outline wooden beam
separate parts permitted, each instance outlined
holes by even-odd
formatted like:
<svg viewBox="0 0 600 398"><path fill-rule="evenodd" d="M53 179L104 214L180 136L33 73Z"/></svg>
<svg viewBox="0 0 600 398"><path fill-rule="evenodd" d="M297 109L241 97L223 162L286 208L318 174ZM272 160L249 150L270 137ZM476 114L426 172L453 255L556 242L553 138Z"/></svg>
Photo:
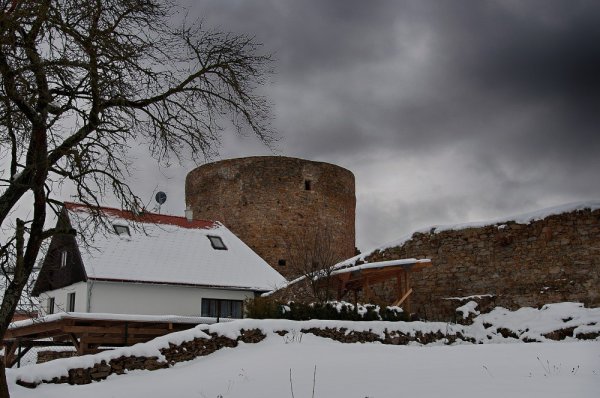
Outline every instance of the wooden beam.
<svg viewBox="0 0 600 398"><path fill-rule="evenodd" d="M34 334L39 331L48 330L48 328L43 329L37 325L28 325L28 326L17 328L8 328L5 334L5 339L14 339L23 335Z"/></svg>
<svg viewBox="0 0 600 398"><path fill-rule="evenodd" d="M392 304L392 306L400 306L410 295L413 291L411 287L401 298Z"/></svg>
<svg viewBox="0 0 600 398"><path fill-rule="evenodd" d="M27 341L22 341L22 346L41 347L66 347L73 346L73 343L71 341L67 342L61 341L60 342L48 340L25 340Z"/></svg>
<svg viewBox="0 0 600 398"><path fill-rule="evenodd" d="M82 341L86 346L82 350L86 351L86 354L89 350L91 345L105 345L126 346L136 344L142 342L146 342L151 340L155 337L149 336L142 336L136 337L128 336L126 344L123 337L123 336L118 337L110 336L112 337L102 336L88 336Z"/></svg>
<svg viewBox="0 0 600 398"><path fill-rule="evenodd" d="M54 321L52 322L41 322L26 326L17 328L11 328L6 331L4 338L7 339L12 339L25 336L49 333L56 331L61 329L62 325L59 321Z"/></svg>
<svg viewBox="0 0 600 398"><path fill-rule="evenodd" d="M130 326L126 327L122 326L104 327L92 326L71 326L65 327L64 332L77 334L86 333L114 334L121 335L127 330L129 334L141 334L158 335L162 335L166 333L168 329L158 328L138 328Z"/></svg>
<svg viewBox="0 0 600 398"><path fill-rule="evenodd" d="M80 347L80 343L76 335L72 333L70 333L69 336L72 343L76 350L77 351L79 352Z"/></svg>
<svg viewBox="0 0 600 398"><path fill-rule="evenodd" d="M18 363L23 356L33 347L29 346L25 346L17 355L13 355L13 357L11 361L8 365L8 367L11 367Z"/></svg>

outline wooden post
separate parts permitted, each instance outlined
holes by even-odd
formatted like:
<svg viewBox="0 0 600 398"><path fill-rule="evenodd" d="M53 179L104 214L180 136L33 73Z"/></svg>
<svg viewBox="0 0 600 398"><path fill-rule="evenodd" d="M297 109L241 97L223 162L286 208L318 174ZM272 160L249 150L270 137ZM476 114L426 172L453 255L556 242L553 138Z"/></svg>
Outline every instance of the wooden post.
<svg viewBox="0 0 600 398"><path fill-rule="evenodd" d="M410 271L406 270L405 271L405 291L407 292L412 290L410 287ZM404 308L407 314L410 316L411 310L411 300L410 296L406 298L406 303L404 307Z"/></svg>
<svg viewBox="0 0 600 398"><path fill-rule="evenodd" d="M364 299L365 304L370 302L371 297L372 293L369 286L369 281L368 277L366 278L365 278L362 285L363 285Z"/></svg>
<svg viewBox="0 0 600 398"><path fill-rule="evenodd" d="M76 351L79 352L80 346L79 342L76 335L74 333L70 333L69 336L70 340L72 341L73 345L74 346Z"/></svg>
<svg viewBox="0 0 600 398"><path fill-rule="evenodd" d="M22 350L21 341L19 338L18 343L17 360L17 368L20 368L21 364Z"/></svg>
<svg viewBox="0 0 600 398"><path fill-rule="evenodd" d="M396 280L397 284L396 288L397 294L397 301L398 301L402 298L404 294L403 291L403 287L402 283L403 283L402 275L402 271L399 270L396 274Z"/></svg>
<svg viewBox="0 0 600 398"><path fill-rule="evenodd" d="M128 331L129 333L128 327L128 323L129 322L125 321L124 330L124 343L127 347L128 343Z"/></svg>
<svg viewBox="0 0 600 398"><path fill-rule="evenodd" d="M88 342L89 336L87 333L83 333L79 340L79 346L77 352L78 356L80 356L84 355L88 353L89 344Z"/></svg>

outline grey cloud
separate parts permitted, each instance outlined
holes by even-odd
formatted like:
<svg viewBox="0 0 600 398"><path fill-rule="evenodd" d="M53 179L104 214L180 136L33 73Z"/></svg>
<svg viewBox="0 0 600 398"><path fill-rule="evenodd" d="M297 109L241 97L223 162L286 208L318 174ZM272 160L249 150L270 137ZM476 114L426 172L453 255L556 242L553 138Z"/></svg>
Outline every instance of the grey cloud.
<svg viewBox="0 0 600 398"><path fill-rule="evenodd" d="M275 84L265 90L275 104L275 127L280 131L279 154L339 163L355 172L358 186L374 190L358 193L359 241L379 243L420 226L512 214L546 205L599 196L600 145L600 1L485 1L481 0L445 1L290 1L276 0L241 1L209 0L189 3L193 16L205 17L207 25L255 35L276 56ZM246 140L227 137L221 153L228 157L271 153ZM407 186L379 197L376 191L387 184L385 176L406 174ZM400 169L388 159L407 159ZM419 170L424 174L419 181L409 177ZM373 180L365 185L358 178Z"/></svg>

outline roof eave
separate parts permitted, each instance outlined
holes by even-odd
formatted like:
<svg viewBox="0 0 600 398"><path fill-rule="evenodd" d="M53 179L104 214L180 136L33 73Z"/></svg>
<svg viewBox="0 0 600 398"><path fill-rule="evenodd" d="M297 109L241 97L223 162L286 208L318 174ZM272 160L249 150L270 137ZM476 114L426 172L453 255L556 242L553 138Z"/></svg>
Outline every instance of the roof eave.
<svg viewBox="0 0 600 398"><path fill-rule="evenodd" d="M197 287L211 289L239 290L248 291L266 292L272 290L269 288L254 286L235 286L229 285L207 284L195 283L177 282L155 281L150 281L126 279L108 278L88 278L89 281L93 281L114 283L129 283L140 284L161 285L178 286Z"/></svg>

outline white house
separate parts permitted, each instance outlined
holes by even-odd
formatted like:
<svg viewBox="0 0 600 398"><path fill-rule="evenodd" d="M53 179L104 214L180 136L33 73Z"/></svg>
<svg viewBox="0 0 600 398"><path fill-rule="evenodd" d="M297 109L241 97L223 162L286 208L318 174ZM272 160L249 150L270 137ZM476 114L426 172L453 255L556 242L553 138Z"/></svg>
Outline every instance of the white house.
<svg viewBox="0 0 600 398"><path fill-rule="evenodd" d="M285 279L222 224L213 221L191 220L181 217L148 213L137 214L112 208L93 209L103 214L107 228L101 230L91 222L91 209L82 204L66 203L56 226L66 232L53 237L32 293L40 298L46 314L62 311L71 312L198 316L242 317L244 300L285 283Z"/></svg>

